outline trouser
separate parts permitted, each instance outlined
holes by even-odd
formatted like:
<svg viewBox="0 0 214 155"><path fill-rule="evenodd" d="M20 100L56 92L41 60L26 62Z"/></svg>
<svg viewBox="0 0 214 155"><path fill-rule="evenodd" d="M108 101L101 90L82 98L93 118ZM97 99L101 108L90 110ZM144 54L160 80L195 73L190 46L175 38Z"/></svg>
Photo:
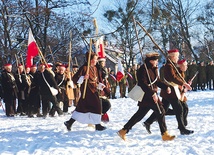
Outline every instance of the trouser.
<svg viewBox="0 0 214 155"><path fill-rule="evenodd" d="M182 102L180 100L173 98L175 99L166 99L162 100L163 104L169 105L170 103L176 116L176 118L178 125L178 129L182 130L186 129L184 122L184 109L182 105Z"/></svg>
<svg viewBox="0 0 214 155"><path fill-rule="evenodd" d="M50 106L50 102L52 103L52 107L49 112L50 115L54 116L55 112L57 111L58 114L61 115L63 114L62 110L60 109L59 104L57 101L57 100L56 96L48 95L42 95L42 108L43 106L42 111L44 116L46 116L50 107L48 106Z"/></svg>
<svg viewBox="0 0 214 155"><path fill-rule="evenodd" d="M155 105L143 107L139 107L138 111L131 117L129 121L125 124L123 129L127 130L127 134L131 128L132 129L133 126L137 123L142 120L145 115L147 114L150 109L152 109L154 111L155 115L156 119L157 118L159 126L161 133L162 135L166 130L167 132L167 129L165 121L165 111L162 105L159 104L160 110L161 110L161 114L160 115L159 110L158 111L157 105L153 104Z"/></svg>
<svg viewBox="0 0 214 155"><path fill-rule="evenodd" d="M207 84L208 84L207 88L211 89L210 90L214 89L214 79L209 79L211 80L208 80Z"/></svg>
<svg viewBox="0 0 214 155"><path fill-rule="evenodd" d="M5 104L6 117L7 116L11 116L15 115L16 111L15 110L16 100L10 99L12 100L7 99L9 100L4 100Z"/></svg>
<svg viewBox="0 0 214 155"><path fill-rule="evenodd" d="M120 92L120 96L121 98L125 97L126 91L126 85L124 84L119 84Z"/></svg>
<svg viewBox="0 0 214 155"><path fill-rule="evenodd" d="M181 102L182 110L183 117L181 118L183 118L183 122L186 127L187 125L187 119L188 111L189 111L187 103L185 102L179 101ZM176 115L175 111L173 110L175 109L169 109L169 107L170 103L165 99L163 98L162 100L163 106L165 110L166 114L165 112L165 115ZM155 121L157 120L156 117L155 113L153 112L150 116L145 122L149 124L151 124Z"/></svg>
<svg viewBox="0 0 214 155"><path fill-rule="evenodd" d="M101 98L102 108L102 114L105 114L111 107L111 105L108 99Z"/></svg>
<svg viewBox="0 0 214 155"><path fill-rule="evenodd" d="M63 87L61 87L61 93L60 93L56 96L57 98L58 103L62 102L63 104L63 109L62 107L63 112L68 112L69 103L69 99L66 93L66 91L67 90L63 89Z"/></svg>
<svg viewBox="0 0 214 155"><path fill-rule="evenodd" d="M24 100L22 99L18 99L18 102L17 113L21 113L25 112L26 114L26 111L24 111L24 106L26 106Z"/></svg>
<svg viewBox="0 0 214 155"><path fill-rule="evenodd" d="M112 86L114 87L111 87L111 98L114 99L116 98L115 93L116 95L116 86Z"/></svg>

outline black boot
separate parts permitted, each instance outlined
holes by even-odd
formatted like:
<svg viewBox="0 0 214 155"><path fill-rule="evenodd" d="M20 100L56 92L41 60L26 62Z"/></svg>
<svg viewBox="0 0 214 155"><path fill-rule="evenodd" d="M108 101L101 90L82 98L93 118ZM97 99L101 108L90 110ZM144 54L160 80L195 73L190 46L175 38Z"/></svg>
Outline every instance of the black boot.
<svg viewBox="0 0 214 155"><path fill-rule="evenodd" d="M180 130L180 134L183 135L189 135L194 133L194 131L192 130L182 129L184 130Z"/></svg>
<svg viewBox="0 0 214 155"><path fill-rule="evenodd" d="M69 132L70 130L71 132L71 128L72 124L76 121L72 118L70 118L70 120L64 122L64 124Z"/></svg>
<svg viewBox="0 0 214 155"><path fill-rule="evenodd" d="M95 127L96 130L101 131L102 131L106 129L106 127L105 127L100 124L96 124Z"/></svg>
<svg viewBox="0 0 214 155"><path fill-rule="evenodd" d="M146 122L144 122L143 125L146 129L149 134L151 134L150 128L150 124Z"/></svg>

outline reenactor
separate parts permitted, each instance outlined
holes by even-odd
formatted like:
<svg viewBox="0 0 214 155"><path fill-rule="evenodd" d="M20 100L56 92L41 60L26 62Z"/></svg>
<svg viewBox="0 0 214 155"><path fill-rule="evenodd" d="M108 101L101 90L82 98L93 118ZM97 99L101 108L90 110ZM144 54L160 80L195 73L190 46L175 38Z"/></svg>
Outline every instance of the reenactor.
<svg viewBox="0 0 214 155"><path fill-rule="evenodd" d="M80 123L87 124L91 124L95 125L95 130L99 131L103 131L107 128L101 125L101 117L102 109L99 96L98 89L103 89L103 87L100 88L96 86L99 82L98 77L98 73L96 65L98 56L94 53L89 54L89 52L86 53L86 58L87 62L81 66L77 73L75 74L73 78L73 82L76 84L80 84L80 88L81 94L83 94L79 100L77 106L73 112L71 118L67 121L63 122L66 127L68 131L71 131L71 128L74 122L77 121ZM89 69L89 73L87 74L86 75L88 67L90 68ZM86 91L85 88L85 83L86 85ZM89 66L86 65L89 64L91 65ZM87 78L87 82L86 84L86 80ZM91 60L90 61L90 62L87 61Z"/></svg>
<svg viewBox="0 0 214 155"><path fill-rule="evenodd" d="M135 124L142 120L143 118L148 112L151 108L154 111L159 124L160 132L162 136L162 140L166 141L171 140L172 140L176 137L171 135L167 132L167 127L165 121L165 112L163 107L157 94L158 87L162 88L168 92L170 94L171 90L165 83L161 82L161 81L158 75L158 66L157 68L159 54L155 52L154 52L146 54L145 65L142 65L138 71L137 70L138 84L145 93L143 98L142 101L138 101L138 109L136 112L123 127L122 129L118 131L118 135L124 140L126 140L126 134L133 128Z"/></svg>
<svg viewBox="0 0 214 155"><path fill-rule="evenodd" d="M187 90L181 85L179 85L179 90L181 94L180 100L182 109L182 113L183 117L182 118L184 125L185 126L187 126L188 122L187 124L187 117L189 109L187 104L186 101L187 103L187 98L185 94ZM188 67L187 66L187 61L184 59L180 60L179 60L177 64L178 70L182 77L185 78L185 73ZM151 134L150 127L153 122L157 120L156 117L155 113L153 112L150 116L143 124L149 134ZM168 104L163 104L164 109L166 113L164 114L167 115L175 115L175 113L173 109L169 109L169 105L168 102L164 102L162 103L166 103ZM191 80L189 84L191 85Z"/></svg>
<svg viewBox="0 0 214 155"><path fill-rule="evenodd" d="M135 63L131 68L131 73L134 79L134 80L133 84L136 85L138 80L137 79L137 65Z"/></svg>
<svg viewBox="0 0 214 155"><path fill-rule="evenodd" d="M187 135L195 133L193 132L195 131L186 129L183 119L183 113L184 113L182 105L181 100L180 101L181 95L179 90L179 86L184 87L185 87L187 91L192 89L190 85L190 84L187 83L180 74L176 67L179 57L179 53L178 49L173 49L168 51L168 59L164 68L164 82L169 85L171 89L171 93L169 94L166 90L162 89L161 90L160 94L162 98L162 101L163 105L168 106L169 106L170 103L176 116L177 121L178 125L178 129L180 130L180 134L183 135Z"/></svg>
<svg viewBox="0 0 214 155"><path fill-rule="evenodd" d="M65 74L66 69L65 65L60 65L59 68L58 72L55 75L55 79L57 84L59 88L59 92L61 92L56 95L58 96L56 96L59 103L62 102L63 107L62 109L64 114L68 113L69 100L67 95L66 92L66 87L68 80L66 73Z"/></svg>
<svg viewBox="0 0 214 155"><path fill-rule="evenodd" d="M198 66L195 60L193 60L192 63L190 63L188 67L188 71L189 75L188 76L188 80L186 81L188 81L194 77L194 76L198 70ZM192 90L195 91L197 91L198 78L198 74L192 82L192 86L191 84L192 87Z"/></svg>
<svg viewBox="0 0 214 155"><path fill-rule="evenodd" d="M37 71L37 67L36 65L32 65L30 68L30 72L29 74L31 81L30 91L29 98L33 108L33 113L35 113L37 117L42 117L43 115L41 113L41 99L39 90L39 86L38 81L39 71Z"/></svg>
<svg viewBox="0 0 214 155"><path fill-rule="evenodd" d="M125 96L126 94L127 80L127 75L124 75L122 79L119 81L119 85L120 97L123 98L127 96Z"/></svg>
<svg viewBox="0 0 214 155"><path fill-rule="evenodd" d="M12 64L9 63L4 65L4 70L2 71L1 78L2 86L3 96L3 100L5 104L6 116L10 117L14 117L16 113L16 100L18 97L17 92L18 94L18 87L17 87L14 75L14 73L12 73Z"/></svg>
<svg viewBox="0 0 214 155"><path fill-rule="evenodd" d="M204 61L201 61L198 67L199 74L198 75L198 89L203 91L204 90L205 90L206 85L207 81L206 74L206 67L204 63Z"/></svg>
<svg viewBox="0 0 214 155"><path fill-rule="evenodd" d="M128 92L130 92L135 85L136 82L135 75L133 75L132 71L131 73L131 69L129 66L126 73L127 77L128 87Z"/></svg>
<svg viewBox="0 0 214 155"><path fill-rule="evenodd" d="M110 85L108 79L108 72L106 66L106 59L101 57L98 57L98 63L96 65L98 72L98 76L99 74L98 78L100 83L102 83L105 87L104 89L99 91L99 95L102 107L102 115L101 120L104 122L109 122L109 118L107 112L110 109L111 105L110 100L109 102L110 92Z"/></svg>
<svg viewBox="0 0 214 155"><path fill-rule="evenodd" d="M20 116L25 116L27 111L27 106L25 101L25 97L24 90L25 90L24 81L25 76L24 75L24 69L22 64L18 64L17 73L16 71L15 77L17 86L19 91L18 90L17 96L18 94L18 99L17 114L20 114Z"/></svg>
<svg viewBox="0 0 214 155"><path fill-rule="evenodd" d="M26 66L24 70L25 74L24 72L24 81L23 79L24 88L25 104L27 107L27 113L28 117L34 117L33 114L35 113L34 104L33 104L29 95L30 95L31 87L32 82L33 78L34 77L30 76L30 67L28 66Z"/></svg>
<svg viewBox="0 0 214 155"><path fill-rule="evenodd" d="M207 77L207 81L208 79L207 84L207 88L211 89L209 90L214 90L214 64L212 59L207 66L206 68L207 70L206 69Z"/></svg>
<svg viewBox="0 0 214 155"><path fill-rule="evenodd" d="M78 85L74 84L74 89L73 87L74 94L74 98L73 102L74 106L77 106L78 100L79 102L80 94L80 86L77 84ZM72 77L77 73L78 69L78 65L77 64L73 64L72 67L71 75ZM71 107L72 104L73 103L69 104Z"/></svg>
<svg viewBox="0 0 214 155"><path fill-rule="evenodd" d="M117 81L116 76L114 70L111 70L109 74L108 79L110 85L111 91L111 95L110 95L112 99L116 99L116 95Z"/></svg>
<svg viewBox="0 0 214 155"><path fill-rule="evenodd" d="M40 65L40 70L39 68L40 74L39 72L38 82L40 90L40 94L42 99L42 105L43 117L45 118L49 111L49 116L54 117L56 110L59 116L63 115L63 111L60 109L59 104L55 95L53 95L50 89L50 87L52 87L58 90L59 92L59 88L54 78L54 76L52 72L48 67L50 66L45 65L41 64L43 65ZM50 101L52 104L51 110L50 107Z"/></svg>
<svg viewBox="0 0 214 155"><path fill-rule="evenodd" d="M73 87L74 89L74 84L72 80L72 76L73 76L71 71L70 70L70 66L68 65L64 66L66 67L66 71L65 72L67 81L66 88L66 93L69 101L68 106L70 107L71 106L73 101L75 98L74 94L74 90Z"/></svg>

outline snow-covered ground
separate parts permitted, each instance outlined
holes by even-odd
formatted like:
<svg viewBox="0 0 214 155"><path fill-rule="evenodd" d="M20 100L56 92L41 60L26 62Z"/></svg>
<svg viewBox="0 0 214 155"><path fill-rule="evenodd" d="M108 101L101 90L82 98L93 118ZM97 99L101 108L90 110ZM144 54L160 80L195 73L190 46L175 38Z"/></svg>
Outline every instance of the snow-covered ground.
<svg viewBox="0 0 214 155"><path fill-rule="evenodd" d="M64 126L63 122L69 119L71 115L67 115L60 117L48 117L46 119L40 118L17 117L11 118L6 118L1 106L0 109L0 155L10 155L14 154L19 155L26 155L30 154L37 155L99 155L209 155L214 154L214 91L207 91L187 92L189 109L188 121L189 123L187 128L195 131L194 134L185 136L180 134L177 128L177 122L174 116L166 116L166 121L169 133L177 136L173 141L162 141L158 125L156 121L151 127L152 134L148 134L142 124L151 112L151 110L141 122L137 123L127 135L127 141L123 141L117 134L116 132L123 127L123 126L136 111L138 107L136 102L129 98L120 98L111 100L112 108L108 113L110 118L110 122L104 125L108 128L103 131L95 131L93 127L88 127L88 125L75 122L72 127L72 131L68 132ZM72 111L74 107L72 107L68 110Z"/></svg>

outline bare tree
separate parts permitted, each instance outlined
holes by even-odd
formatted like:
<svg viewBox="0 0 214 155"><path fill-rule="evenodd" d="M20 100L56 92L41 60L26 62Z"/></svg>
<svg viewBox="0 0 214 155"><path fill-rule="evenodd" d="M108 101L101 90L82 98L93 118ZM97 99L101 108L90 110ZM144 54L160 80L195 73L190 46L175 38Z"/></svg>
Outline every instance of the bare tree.
<svg viewBox="0 0 214 155"><path fill-rule="evenodd" d="M60 61L67 61L66 53L68 49L68 45L70 40L70 31L74 32L73 33L73 49L79 50L80 42L82 33L86 30L90 34L90 26L89 22L91 23L92 19L90 16L90 3L86 0L78 0L72 1L60 0L20 0L16 1L8 0L1 0L1 8L0 17L1 21L0 26L0 35L1 37L0 42L2 54L5 58L1 60L5 60L6 57L7 62L11 62L13 54L19 52L22 48L23 56L26 52L26 47L23 47L23 45L27 45L28 31L30 27L38 44L41 50L45 56L49 57L50 54L48 46L51 46L54 56L60 59Z"/></svg>
<svg viewBox="0 0 214 155"><path fill-rule="evenodd" d="M144 20L147 19L142 17L146 17L146 9L143 4L146 4L141 1L136 0L136 1L132 0L120 1L115 0L114 2L115 6L105 10L104 16L107 20L109 27L110 25L110 30L114 29L115 31L111 34L110 34L112 39L117 41L116 42L118 48L124 51L124 59L127 66L132 65L135 63L134 61L136 57L135 56L139 54L139 50L137 45L137 41L133 20L132 16L133 17L140 22L144 21L144 23L149 20ZM145 36L142 32L142 30L138 29L138 33L140 37L140 41L143 42ZM143 48L145 44L142 45L142 49Z"/></svg>
<svg viewBox="0 0 214 155"><path fill-rule="evenodd" d="M180 49L181 53L181 55L188 55L190 52L197 61L198 57L194 50L192 46L191 39L194 36L190 35L193 33L191 31L197 23L196 22L196 17L194 16L197 10L199 5L200 4L195 1L191 0L182 1L184 0L162 0L160 1L164 9L169 13L167 13L170 18L168 25L169 29L169 39L171 43L174 43L174 47ZM183 48L185 43L186 47L184 50Z"/></svg>

